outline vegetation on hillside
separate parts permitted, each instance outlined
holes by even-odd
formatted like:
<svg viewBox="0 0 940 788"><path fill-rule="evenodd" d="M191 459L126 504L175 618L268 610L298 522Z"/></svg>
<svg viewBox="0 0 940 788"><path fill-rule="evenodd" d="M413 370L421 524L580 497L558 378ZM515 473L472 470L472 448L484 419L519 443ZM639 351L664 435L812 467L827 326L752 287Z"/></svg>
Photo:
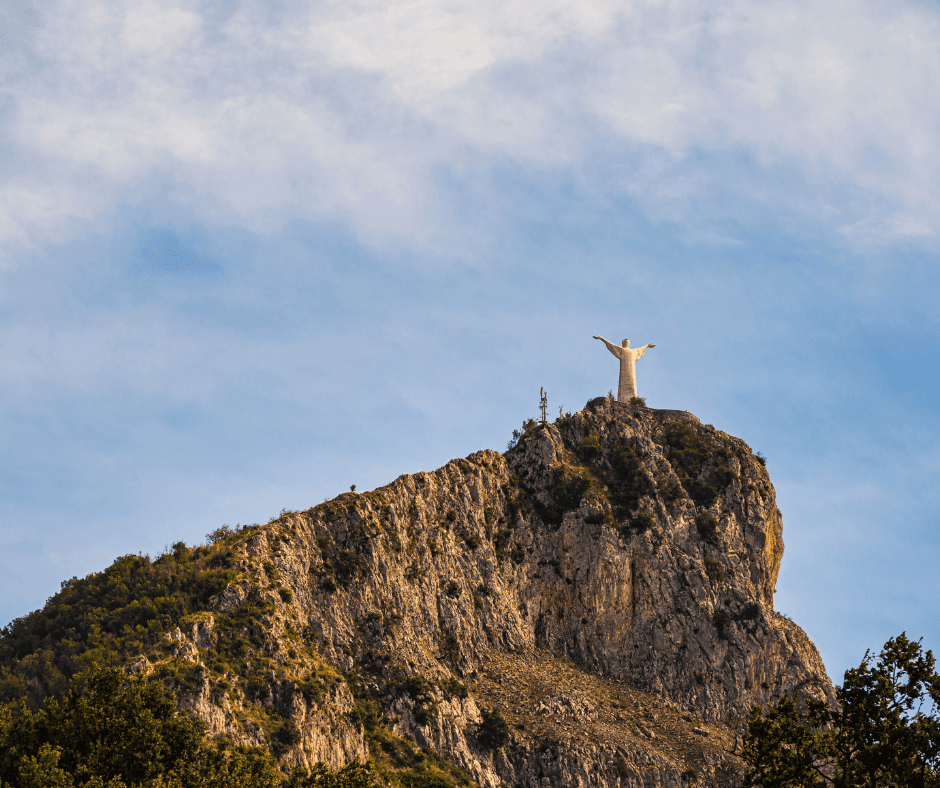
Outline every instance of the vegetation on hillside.
<svg viewBox="0 0 940 788"><path fill-rule="evenodd" d="M729 466L733 456L732 452L727 448L715 445L715 441L708 435L683 422L675 422L666 426L664 438L669 450L669 462L689 496L698 506L707 508L712 505L722 490L726 488L736 476Z"/></svg>
<svg viewBox="0 0 940 788"><path fill-rule="evenodd" d="M74 685L60 701L50 698L35 713L24 704L17 712L9 707L0 710L0 787L48 788L276 788L284 782L270 753L265 748L232 748L224 742L209 743L199 722L176 712L176 700L161 682L146 676L129 676L117 668L95 668L88 672L83 691ZM310 772L301 768L289 776L286 788L370 788L375 785L372 768L355 762L334 775L320 763Z"/></svg>
<svg viewBox="0 0 940 788"><path fill-rule="evenodd" d="M210 545L190 548L180 542L158 559L132 555L120 557L104 571L65 582L43 609L18 619L0 631L0 786L100 786L104 788L211 786L250 788L281 785L290 788L366 788L380 779L383 784L405 788L453 788L473 785L467 774L438 756L393 733L375 701L353 672L346 678L331 670L290 621L285 622L288 661L273 660L267 652L262 622L275 612L261 588L276 589L282 601L291 602L272 563L248 566L238 544L257 535L257 525L234 530L223 527L209 536ZM357 716L366 733L371 759L333 773L321 764L310 771L298 770L284 778L274 759L299 741L295 724L270 709L271 680L292 685L314 706L322 702L332 683L348 682L357 699ZM271 748L233 748L223 740L209 741L200 722L177 714L174 693L191 691L208 678L215 693L236 692L257 714L250 713L263 730ZM201 664L172 657L176 645L166 633L204 620L215 599L230 583L247 579L254 592L227 613L213 612L213 647L200 651ZM362 555L327 544L320 545L328 559L325 571L345 587L362 571ZM149 657L156 670L148 679L129 677L119 669L143 654ZM420 691L421 680L414 677L399 689L416 699L418 716L429 697ZM289 536L274 534L275 548ZM328 516L337 504L324 504Z"/></svg>
<svg viewBox="0 0 940 788"><path fill-rule="evenodd" d="M740 754L748 766L742 788L935 788L940 785L940 675L936 674L934 656L903 634L888 641L876 659L867 652L859 667L846 672L843 685L836 690L838 707L832 708L820 701L787 696L766 713L760 706L752 709Z"/></svg>
<svg viewBox="0 0 940 788"><path fill-rule="evenodd" d="M73 680L94 667L119 665L144 651L193 612L205 610L210 599L222 591L235 576L230 539L210 546L189 548L180 541L171 551L155 560L140 555L125 555L101 572L63 582L61 591L48 600L44 608L17 619L0 631L0 703L24 697L35 710L47 696L62 697Z"/></svg>
<svg viewBox="0 0 940 788"><path fill-rule="evenodd" d="M0 788L39 786L111 788L215 786L311 788L366 788L378 782L396 788L470 788L471 776L430 750L394 732L389 698L403 701L419 725L434 724L442 698L467 697L468 689L455 677L437 682L391 668L392 653L373 644L361 654L344 644L346 675L328 666L316 649L314 630L292 604L307 575L289 579L279 553L300 527L283 513L267 527L221 528L209 535L209 545L191 548L180 542L159 558L125 555L101 572L65 582L44 608L14 621L0 632ZM565 461L551 470L547 497L510 472L498 498L470 528L450 502L436 513L439 530L427 549L434 555L446 536L470 554L491 541L498 561L521 565L533 549L515 538L528 512L552 527L585 499L594 505L587 521L615 528L625 540L658 528L649 497L707 505L736 477L730 469L732 453L709 434L683 424L666 426L664 440L674 475L647 462L641 439L610 438L587 413L560 418ZM406 582L419 584L423 572L412 543L400 536L382 492L358 494L353 490L304 513L318 529L308 547L321 558L309 566L309 589L322 600L340 600L369 570L375 540L384 538L392 551L407 556ZM356 703L351 722L361 724L370 759L333 774L322 764L284 776L275 760L299 745L304 733L279 698L303 696L313 709L327 705L337 683L349 688ZM213 704L230 700L271 748L237 748L219 738L210 742L201 723L176 711L176 697L208 692ZM467 733L472 746L495 753L513 741L512 729L495 706L481 709L482 722ZM473 601L475 609L485 609L493 592L487 583L466 585L451 577L441 588L445 600ZM455 633L442 628L435 657L460 675L461 645ZM701 538L713 551L719 549L719 524L713 515L700 511L695 522ZM355 621L369 632L389 627L394 617L373 609ZM528 441L545 429L530 419L512 443ZM418 517L418 493L396 516L414 523ZM706 557L706 571L713 584L725 580L720 563ZM143 655L148 676L130 676L122 670ZM476 466L460 459L448 466L469 475ZM245 549L244 541L256 539L268 552ZM413 476L417 488L430 484L428 473ZM229 585L223 600L238 599L238 604L215 604ZM727 622L716 615L720 633Z"/></svg>
<svg viewBox="0 0 940 788"><path fill-rule="evenodd" d="M635 439L619 439L607 446L598 433L594 421L593 409L603 404L603 400L593 400L584 412L564 415L555 422L564 440L568 455L564 463L552 469L552 504L539 513L549 523L560 522L565 512L578 508L582 499L608 501L611 513L605 519L611 526L616 523L625 537L648 530L656 524L651 513L638 511L640 500L645 496L656 496L657 490L667 504L688 497L700 508L707 509L737 477L731 466L738 452L718 441L714 434L685 422L675 421L666 424L662 432L664 451L675 475L672 480L659 469L645 467L641 448Z"/></svg>
<svg viewBox="0 0 940 788"><path fill-rule="evenodd" d="M393 667L387 671L390 679L378 682L354 675L348 677L356 702L356 715L363 728L369 747L371 768L382 783L403 788L471 788L475 785L467 774L457 766L445 760L432 750L419 747L412 741L393 732L388 724L379 701L388 689L394 688L403 696L410 698L415 703L415 717L426 721L434 706L429 685L423 678L412 676L407 678L395 677L396 671ZM381 673L387 672L375 666Z"/></svg>

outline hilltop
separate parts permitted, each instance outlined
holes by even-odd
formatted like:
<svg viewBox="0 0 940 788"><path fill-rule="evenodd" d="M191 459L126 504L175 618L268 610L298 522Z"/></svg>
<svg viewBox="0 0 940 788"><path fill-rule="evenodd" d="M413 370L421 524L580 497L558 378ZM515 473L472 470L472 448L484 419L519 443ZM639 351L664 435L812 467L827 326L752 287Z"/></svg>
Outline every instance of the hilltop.
<svg viewBox="0 0 940 788"><path fill-rule="evenodd" d="M834 692L815 647L796 624L773 610L773 594L783 552L782 522L765 464L746 444L681 411L652 410L600 398L548 425L530 423L506 454L482 450L430 473L407 474L370 493L347 493L303 512L288 512L264 525L218 530L204 547L177 546L156 560L127 555L99 574L68 581L43 609L13 622L0 637L0 700L26 699L34 705L64 689L95 664L116 664L161 678L174 690L181 708L201 718L212 736L270 748L284 768L323 761L334 770L357 758L374 760L387 783L403 785L555 786L734 785L741 766L727 751L750 706L773 703L789 690L832 701Z"/></svg>

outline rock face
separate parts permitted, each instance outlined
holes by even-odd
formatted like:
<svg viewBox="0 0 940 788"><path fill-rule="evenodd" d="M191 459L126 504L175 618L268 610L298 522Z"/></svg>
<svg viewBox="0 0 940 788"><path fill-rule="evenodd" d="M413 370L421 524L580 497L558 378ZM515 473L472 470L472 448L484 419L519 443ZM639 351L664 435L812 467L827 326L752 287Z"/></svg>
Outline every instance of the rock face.
<svg viewBox="0 0 940 788"><path fill-rule="evenodd" d="M483 450L431 473L410 474L368 494L347 493L303 513L287 513L268 524L240 531L228 541L242 573L199 620L169 634L161 660L189 661L199 668L197 679L180 685L181 705L204 718L213 732L246 744L269 743L287 765L325 761L334 768L370 754L389 771L439 775L437 783L408 778L402 784L506 786L636 786L735 785L741 765L725 751L751 705L773 703L786 691L832 700L833 689L814 645L795 624L772 610L773 593L783 551L781 518L765 467L746 445L683 412L637 408L603 398L551 425L531 425L506 455ZM247 679L212 655L233 650L234 637L242 638L244 672L265 664L263 680Z"/></svg>

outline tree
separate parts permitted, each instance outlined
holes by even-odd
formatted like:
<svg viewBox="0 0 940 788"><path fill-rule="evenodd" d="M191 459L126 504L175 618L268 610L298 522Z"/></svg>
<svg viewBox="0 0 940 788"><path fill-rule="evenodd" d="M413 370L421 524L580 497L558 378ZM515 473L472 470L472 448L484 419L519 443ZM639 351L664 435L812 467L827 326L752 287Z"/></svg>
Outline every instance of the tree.
<svg viewBox="0 0 940 788"><path fill-rule="evenodd" d="M15 720L9 708L0 711L0 783L31 788L70 788L77 785L92 788L128 788L159 786L166 788L275 788L280 782L271 757L265 750L246 748L234 750L205 742L203 725L178 713L173 695L159 681L143 676L129 676L116 668L92 670L83 691L74 685L61 701L47 699L42 709L33 713L24 702Z"/></svg>
<svg viewBox="0 0 940 788"><path fill-rule="evenodd" d="M496 708L491 709L481 708L481 720L477 730L477 738L482 748L490 750L497 750L504 746L510 739L510 730L508 724Z"/></svg>
<svg viewBox="0 0 940 788"><path fill-rule="evenodd" d="M368 763L362 764L357 760L349 764L338 772L331 772L322 762L315 765L310 773L302 767L296 770L287 782L284 788L375 788L375 775L372 765Z"/></svg>
<svg viewBox="0 0 940 788"><path fill-rule="evenodd" d="M760 706L752 709L740 754L748 765L741 788L940 788L940 676L934 671L935 661L931 651L922 652L920 641L909 641L904 633L888 641L876 659L867 652L859 667L845 672L844 685L836 690L838 704L834 709L819 700L786 696L766 714Z"/></svg>
<svg viewBox="0 0 940 788"><path fill-rule="evenodd" d="M141 675L129 676L119 669L98 668L91 671L83 690L74 684L62 701L47 699L41 709L33 713L25 702L14 716L11 706L0 706L0 788L212 788L276 788L284 782L269 751L260 747L234 747L224 742L208 742L202 723L177 713L175 698L159 680ZM374 788L373 767L355 761L335 774L320 762L309 772L301 767L287 781L286 788Z"/></svg>

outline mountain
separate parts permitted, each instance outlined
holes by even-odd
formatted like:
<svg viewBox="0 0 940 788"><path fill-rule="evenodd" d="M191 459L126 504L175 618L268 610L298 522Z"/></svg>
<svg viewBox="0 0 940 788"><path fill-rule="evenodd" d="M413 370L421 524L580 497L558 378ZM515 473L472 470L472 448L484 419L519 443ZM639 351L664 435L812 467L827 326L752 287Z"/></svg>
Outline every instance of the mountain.
<svg viewBox="0 0 940 788"><path fill-rule="evenodd" d="M530 422L506 454L483 450L431 472L406 475L371 493L346 493L303 512L286 512L265 525L215 531L208 546L189 548L180 543L158 559L126 555L102 573L68 581L43 609L13 622L0 636L0 700L25 698L34 705L58 693L95 664L117 664L164 679L179 697L179 707L206 721L210 735L270 748L285 768L323 761L335 770L356 758L373 760L390 785L425 786L732 786L741 774L740 762L728 752L750 706L771 704L789 691L833 701L833 688L816 649L799 626L773 610L773 594L783 552L781 517L763 459L742 442L682 411L655 410L600 398L548 425Z"/></svg>

